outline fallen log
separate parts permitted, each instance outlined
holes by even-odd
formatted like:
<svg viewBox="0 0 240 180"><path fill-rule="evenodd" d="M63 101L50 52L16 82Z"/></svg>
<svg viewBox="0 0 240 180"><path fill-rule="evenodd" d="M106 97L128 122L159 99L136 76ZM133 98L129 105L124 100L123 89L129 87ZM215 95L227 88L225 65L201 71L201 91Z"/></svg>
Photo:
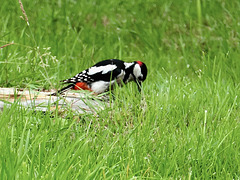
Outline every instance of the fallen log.
<svg viewBox="0 0 240 180"><path fill-rule="evenodd" d="M75 113L79 114L88 113L94 113L98 111L103 110L108 104L106 96L96 96L91 93L87 91L83 91L69 92L63 95L55 96L50 95L54 92L48 91L39 91L28 89L6 88L0 88L0 110L3 110L3 108L11 106L13 103L17 103L17 105L27 108L45 112L48 111L53 111L57 108L59 112L62 112L71 110Z"/></svg>

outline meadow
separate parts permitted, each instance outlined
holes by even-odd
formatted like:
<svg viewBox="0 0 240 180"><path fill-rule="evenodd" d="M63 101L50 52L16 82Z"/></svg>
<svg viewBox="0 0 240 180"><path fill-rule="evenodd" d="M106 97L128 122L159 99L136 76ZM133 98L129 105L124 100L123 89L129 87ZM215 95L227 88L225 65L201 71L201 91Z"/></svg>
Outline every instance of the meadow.
<svg viewBox="0 0 240 180"><path fill-rule="evenodd" d="M58 81L71 77L101 60L115 58L129 62L137 60L143 61L148 66L148 76L143 85L143 90L140 95L134 82L120 88L116 88L114 93L115 97L110 106L103 111L92 114L75 114L70 110L63 116L56 112L54 114L38 112L17 106L17 101L9 107L5 107L0 114L0 179L240 179L240 68L240 15L240 0L178 0L134 0L130 1L64 0L41 1L37 0L21 0L26 14L21 10L19 1L1 1L0 34L0 87L10 87L34 89L57 89L63 86Z"/></svg>

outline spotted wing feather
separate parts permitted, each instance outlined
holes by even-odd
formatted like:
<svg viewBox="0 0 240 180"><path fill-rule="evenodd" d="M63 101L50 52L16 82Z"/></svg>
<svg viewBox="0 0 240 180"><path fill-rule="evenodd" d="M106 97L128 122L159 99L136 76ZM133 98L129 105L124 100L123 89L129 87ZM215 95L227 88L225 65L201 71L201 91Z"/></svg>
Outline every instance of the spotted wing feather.
<svg viewBox="0 0 240 180"><path fill-rule="evenodd" d="M61 82L68 83L85 82L89 84L92 82L101 81L108 81L116 79L122 72L122 68L123 70L125 68L124 63L123 61L114 59L110 59L112 60L105 60L100 62L96 64L90 68L86 70L85 70L71 78L63 81Z"/></svg>

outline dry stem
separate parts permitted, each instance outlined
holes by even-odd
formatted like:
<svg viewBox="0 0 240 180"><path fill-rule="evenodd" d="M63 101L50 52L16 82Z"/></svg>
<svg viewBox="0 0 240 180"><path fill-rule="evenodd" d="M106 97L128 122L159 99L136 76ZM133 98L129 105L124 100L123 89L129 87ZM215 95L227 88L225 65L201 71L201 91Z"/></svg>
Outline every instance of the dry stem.
<svg viewBox="0 0 240 180"><path fill-rule="evenodd" d="M0 47L0 49L1 49L10 45L15 44L13 43L8 43L10 44L6 44Z"/></svg>

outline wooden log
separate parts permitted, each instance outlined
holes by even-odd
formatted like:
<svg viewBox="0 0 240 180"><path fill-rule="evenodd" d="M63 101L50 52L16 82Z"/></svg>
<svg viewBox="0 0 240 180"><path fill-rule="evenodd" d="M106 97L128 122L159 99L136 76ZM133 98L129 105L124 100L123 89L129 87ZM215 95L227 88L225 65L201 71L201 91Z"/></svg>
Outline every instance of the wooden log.
<svg viewBox="0 0 240 180"><path fill-rule="evenodd" d="M50 95L54 92L39 91L28 89L5 88L0 88L0 110L3 110L4 107L11 106L12 103L16 103L20 106L32 109L46 112L47 111L54 111L57 107L59 112L69 111L71 110L75 113L79 114L88 113L94 113L98 111L103 110L108 104L106 96L96 96L91 93L87 91L83 91L69 92L63 95L55 96Z"/></svg>

